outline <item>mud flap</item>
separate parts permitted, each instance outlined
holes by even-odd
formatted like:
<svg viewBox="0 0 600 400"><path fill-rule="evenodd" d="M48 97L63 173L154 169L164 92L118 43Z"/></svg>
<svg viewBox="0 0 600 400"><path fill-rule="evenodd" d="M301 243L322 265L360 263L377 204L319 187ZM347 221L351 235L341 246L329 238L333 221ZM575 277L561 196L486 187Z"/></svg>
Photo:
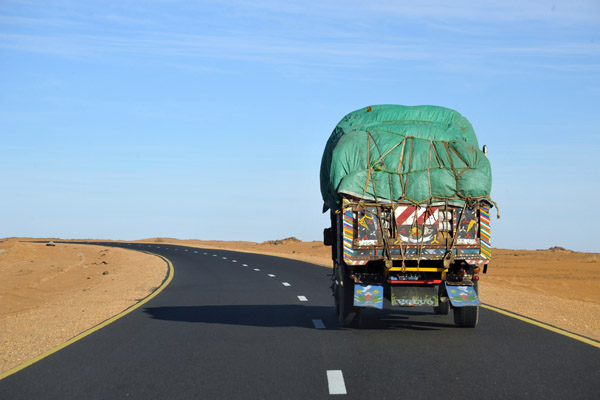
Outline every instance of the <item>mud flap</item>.
<svg viewBox="0 0 600 400"><path fill-rule="evenodd" d="M383 286L375 285L364 285L356 283L354 286L354 300L353 305L357 307L368 307L373 308L382 309L383 305Z"/></svg>
<svg viewBox="0 0 600 400"><path fill-rule="evenodd" d="M406 306L410 307L419 306L439 306L438 297L438 286L429 286L425 287L421 286L396 286L391 288L391 304L394 306Z"/></svg>
<svg viewBox="0 0 600 400"><path fill-rule="evenodd" d="M476 293L473 286L456 286L446 284L446 290L448 294L448 297L453 307L478 306L482 304Z"/></svg>

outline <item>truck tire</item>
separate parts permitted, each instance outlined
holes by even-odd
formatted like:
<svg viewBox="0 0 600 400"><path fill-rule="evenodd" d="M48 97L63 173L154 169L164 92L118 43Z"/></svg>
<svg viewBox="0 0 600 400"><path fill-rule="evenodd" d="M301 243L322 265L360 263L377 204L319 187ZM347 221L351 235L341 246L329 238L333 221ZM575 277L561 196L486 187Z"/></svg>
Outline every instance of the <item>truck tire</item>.
<svg viewBox="0 0 600 400"><path fill-rule="evenodd" d="M449 305L449 300L442 302L440 301L438 306L434 306L433 309L434 309L434 313L440 315L448 315L449 313L450 306Z"/></svg>
<svg viewBox="0 0 600 400"><path fill-rule="evenodd" d="M354 283L347 275L343 265L336 265L335 298L335 307L339 322L343 327L354 328L360 328L360 319L361 309L353 306L354 288Z"/></svg>
<svg viewBox="0 0 600 400"><path fill-rule="evenodd" d="M447 315L449 314L450 306L450 302L447 298L447 296L445 288L443 282L439 285L438 294L438 300L443 296L445 296L447 300L445 302L439 301L438 306L434 306L433 309L435 314L442 315Z"/></svg>
<svg viewBox="0 0 600 400"><path fill-rule="evenodd" d="M335 279L333 288L334 302L334 310L337 317L339 318L340 312L340 296L339 289L340 291L339 281L337 278L337 273L335 273Z"/></svg>
<svg viewBox="0 0 600 400"><path fill-rule="evenodd" d="M456 326L460 327L464 327L473 328L477 326L479 314L479 306L470 306L466 307L454 307L454 321ZM474 288L477 294L478 292L478 282L474 282Z"/></svg>

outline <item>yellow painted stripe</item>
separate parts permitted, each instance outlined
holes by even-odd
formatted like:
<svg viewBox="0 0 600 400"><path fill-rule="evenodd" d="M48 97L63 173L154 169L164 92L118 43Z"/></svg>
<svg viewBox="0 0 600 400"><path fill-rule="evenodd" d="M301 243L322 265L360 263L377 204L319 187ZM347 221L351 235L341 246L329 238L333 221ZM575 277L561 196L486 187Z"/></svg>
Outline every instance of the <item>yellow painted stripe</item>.
<svg viewBox="0 0 600 400"><path fill-rule="evenodd" d="M405 268L406 271L412 271L431 272L440 272L445 270L445 268L419 268L411 267L409 268ZM388 270L392 271L400 271L403 269L400 267L393 267Z"/></svg>
<svg viewBox="0 0 600 400"><path fill-rule="evenodd" d="M167 277L161 286L141 301L133 305L120 313L101 323L75 336L66 342L46 352L41 354L34 358L10 369L1 374L0 375L0 380L18 372L31 365L49 356L74 343L112 323L140 307L155 297L166 288L167 285L172 281L174 274L174 268L170 260L163 256L145 251L140 251L142 252L159 257L165 261L168 265L168 273ZM141 250L133 250L137 252Z"/></svg>
<svg viewBox="0 0 600 400"><path fill-rule="evenodd" d="M600 348L600 342L567 331L532 319L523 316L498 308L488 305L483 304L482 307L502 314L534 325L545 329L579 341L595 347Z"/></svg>

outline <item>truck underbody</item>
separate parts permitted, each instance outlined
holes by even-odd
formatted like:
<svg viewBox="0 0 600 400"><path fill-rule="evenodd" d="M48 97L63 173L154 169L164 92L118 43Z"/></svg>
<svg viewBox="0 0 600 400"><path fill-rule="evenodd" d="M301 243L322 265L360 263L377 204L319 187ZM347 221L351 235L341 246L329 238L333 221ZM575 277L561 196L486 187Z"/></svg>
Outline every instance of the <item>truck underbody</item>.
<svg viewBox="0 0 600 400"><path fill-rule="evenodd" d="M383 308L383 299L387 299L392 306L431 306L436 314L448 314L452 308L456 325L463 327L473 327L477 325L479 312L478 281L480 272L485 273L491 256L490 247L490 224L489 213L491 206L486 200L457 202L439 201L426 204L371 202L344 195L340 209L331 211L331 227L324 230L324 244L331 245L334 270L332 277L332 289L335 300L335 309L341 324L347 327L359 327L361 310L366 307Z"/></svg>

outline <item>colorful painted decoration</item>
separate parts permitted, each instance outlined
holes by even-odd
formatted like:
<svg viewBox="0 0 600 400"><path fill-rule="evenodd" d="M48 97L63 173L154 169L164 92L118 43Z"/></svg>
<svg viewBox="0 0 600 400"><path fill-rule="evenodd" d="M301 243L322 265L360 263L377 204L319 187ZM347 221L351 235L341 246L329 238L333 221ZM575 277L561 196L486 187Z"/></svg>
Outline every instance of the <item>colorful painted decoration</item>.
<svg viewBox="0 0 600 400"><path fill-rule="evenodd" d="M394 211L394 215L397 227L398 235L398 239L404 243L419 244L429 244L437 240L438 228L438 207L423 207L412 205L399 205Z"/></svg>
<svg viewBox="0 0 600 400"><path fill-rule="evenodd" d="M481 254L485 259L491 259L491 237L490 214L490 208L486 205L482 203L480 207L480 219L481 223L480 230Z"/></svg>
<svg viewBox="0 0 600 400"><path fill-rule="evenodd" d="M350 202L346 199L344 199L343 225L343 246L344 260L348 263L352 263L353 247L352 243L353 239L353 215L352 208L347 205Z"/></svg>
<svg viewBox="0 0 600 400"><path fill-rule="evenodd" d="M369 207L359 208L358 215L358 227L357 231L358 237L358 246L376 246L382 244L382 234L379 221L377 214L377 207Z"/></svg>
<svg viewBox="0 0 600 400"><path fill-rule="evenodd" d="M490 231L489 217L490 207L487 203L481 202L471 207L464 208L456 206L445 207L439 206L422 206L406 204L394 205L392 221L396 226L389 232L394 235L387 248L384 245L383 226L389 228L385 221L380 221L378 206L353 203L344 197L343 202L343 259L346 264L354 266L367 264L370 260L381 260L386 252L392 260L441 260L448 251L448 246L452 243L452 251L456 259L462 259L473 265L483 265L488 263L491 258ZM449 237L454 239L450 242Z"/></svg>
<svg viewBox="0 0 600 400"><path fill-rule="evenodd" d="M355 284L354 299L354 306L361 307L369 307L373 308L382 309L383 305L383 286L375 285L362 285L357 283Z"/></svg>
<svg viewBox="0 0 600 400"><path fill-rule="evenodd" d="M455 233L456 237L455 241L457 245L477 245L477 233L479 229L479 225L477 217L477 210L473 207L466 207L462 213L462 219L460 210L456 210L455 218L456 216L455 225L457 228ZM459 224L458 218L460 218L460 222Z"/></svg>
<svg viewBox="0 0 600 400"><path fill-rule="evenodd" d="M481 301L480 301L476 292L475 291L473 286L454 286L446 284L447 293L449 298L452 305L456 307L473 306L477 306L481 305Z"/></svg>

